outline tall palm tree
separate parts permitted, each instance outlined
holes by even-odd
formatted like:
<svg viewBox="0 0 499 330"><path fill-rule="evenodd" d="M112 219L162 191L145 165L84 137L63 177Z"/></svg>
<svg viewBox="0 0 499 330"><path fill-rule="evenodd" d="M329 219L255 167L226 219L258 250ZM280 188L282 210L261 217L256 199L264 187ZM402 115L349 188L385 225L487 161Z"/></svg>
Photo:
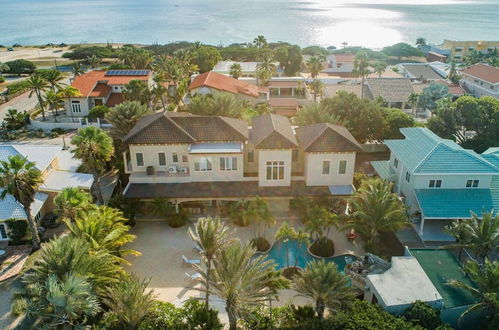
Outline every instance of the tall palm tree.
<svg viewBox="0 0 499 330"><path fill-rule="evenodd" d="M256 67L257 69L257 77L261 82L264 85L266 85L268 81L276 71L276 67L271 53L269 52L264 52L260 55L259 56L259 60Z"/></svg>
<svg viewBox="0 0 499 330"><path fill-rule="evenodd" d="M44 121L45 119L44 104L42 95L43 93L49 86L48 82L43 78L40 74L34 73L27 80L26 79L28 88L30 91L29 97L31 97L34 92L37 97L40 108L42 112L42 117Z"/></svg>
<svg viewBox="0 0 499 330"><path fill-rule="evenodd" d="M133 128L138 121L145 116L152 113L151 109L137 101L128 101L120 104L112 108L105 116L106 121L113 125L112 126L110 133L112 137L116 140L124 140L129 131Z"/></svg>
<svg viewBox="0 0 499 330"><path fill-rule="evenodd" d="M270 213L269 205L267 201L257 196L254 200L250 201L249 206L253 212L252 217L252 221L256 226L256 237L263 237L266 230L270 227L275 224L275 220L274 216Z"/></svg>
<svg viewBox="0 0 499 330"><path fill-rule="evenodd" d="M58 193L54 199L55 211L61 218L65 219L69 219L71 222L75 220L77 216L81 215L81 213L89 208L92 202L92 198L90 194L80 188L76 187L65 187L62 191Z"/></svg>
<svg viewBox="0 0 499 330"><path fill-rule="evenodd" d="M410 94L407 100L408 104L409 104L412 106L413 110L413 115L415 118L420 95L421 94L414 92Z"/></svg>
<svg viewBox="0 0 499 330"><path fill-rule="evenodd" d="M239 242L237 242L220 251L220 255L214 260L213 266L213 273L209 278L204 270L199 269L199 271L205 281L210 281L210 293L217 295L225 301L225 309L228 315L230 330L236 330L238 318L245 315L246 312L253 307L263 306L270 296L276 296L277 292L276 284L279 280L279 274L274 271L273 263L263 256L255 256L256 250L249 244L243 245Z"/></svg>
<svg viewBox="0 0 499 330"><path fill-rule="evenodd" d="M365 98L364 97L364 85L365 77L370 73L369 66L369 59L367 53L362 52L357 54L354 59L354 65L353 63L354 68L352 72L356 77L361 77L361 99Z"/></svg>
<svg viewBox="0 0 499 330"><path fill-rule="evenodd" d="M315 56L311 56L307 62L307 68L312 78L315 79L318 75L323 69L323 62L324 62L322 57Z"/></svg>
<svg viewBox="0 0 499 330"><path fill-rule="evenodd" d="M310 242L310 235L301 229L300 229L296 231L293 238L297 241L299 249L303 245L308 245ZM294 266L296 269L298 262L298 258L295 258L295 262Z"/></svg>
<svg viewBox="0 0 499 330"><path fill-rule="evenodd" d="M160 102L164 111L168 111L167 110L165 99L167 99L169 95L169 93L168 88L164 86L165 82L158 76L155 76L153 79L155 83L153 89L151 90L151 94L153 106L154 109L157 105L159 101Z"/></svg>
<svg viewBox="0 0 499 330"><path fill-rule="evenodd" d="M455 61L452 61L451 64L447 78L448 79L453 83L456 84L458 84L460 79L460 75L458 74Z"/></svg>
<svg viewBox="0 0 499 330"><path fill-rule="evenodd" d="M10 194L17 202L21 204L25 213L29 229L32 237L33 249L38 250L41 242L38 233L37 225L31 213L31 206L34 201L37 188L43 182L41 170L37 169L34 163L30 162L19 154L14 156L9 156L8 160L0 160L0 199L4 199Z"/></svg>
<svg viewBox="0 0 499 330"><path fill-rule="evenodd" d="M462 320L468 314L478 311L482 311L486 314L487 323L496 325L499 324L499 262L497 261L492 262L486 259L483 267L474 262L470 261L464 266L464 270L476 286L457 280L451 280L447 283L456 288L464 289L470 293L475 297L478 298L478 302L472 305L461 315L460 320Z"/></svg>
<svg viewBox="0 0 499 330"><path fill-rule="evenodd" d="M94 54L95 55L89 56L86 59L86 60L89 65L90 65L92 70L99 66L102 62L101 58L98 56Z"/></svg>
<svg viewBox="0 0 499 330"><path fill-rule="evenodd" d="M384 72L386 70L387 64L385 62L379 61L374 64L374 73L378 74L378 78L381 78L381 76Z"/></svg>
<svg viewBox="0 0 499 330"><path fill-rule="evenodd" d="M328 107L320 103L311 103L304 106L297 114L294 119L294 124L300 126L304 126L319 123L329 123L348 127L348 122L345 120L343 120L329 110Z"/></svg>
<svg viewBox="0 0 499 330"><path fill-rule="evenodd" d="M322 81L318 79L315 79L308 84L314 96L314 102L317 102L317 96L322 96L325 86L323 82Z"/></svg>
<svg viewBox="0 0 499 330"><path fill-rule="evenodd" d="M349 305L355 297L354 290L350 287L348 277L342 274L337 268L336 262L326 262L323 258L319 261L315 260L308 263L305 269L294 278L293 288L300 294L297 295L312 298L315 302L315 310L320 321L324 320L324 313L326 308L337 310Z"/></svg>
<svg viewBox="0 0 499 330"><path fill-rule="evenodd" d="M205 282L205 298L207 307L209 303L210 287L210 282L212 275L212 268L214 260L220 252L226 248L233 242L233 238L232 238L228 228L223 224L219 218L200 218L193 228L189 228L189 235L191 238L200 249L200 253L206 266L206 276L209 280Z"/></svg>
<svg viewBox="0 0 499 330"><path fill-rule="evenodd" d="M79 327L85 327L87 318L97 315L101 310L100 305L92 287L87 278L74 273L68 273L60 280L56 275L50 274L44 283L37 283L33 286L26 287L25 295L30 298L21 298L15 301L14 305L20 307L23 312L24 316L47 328L54 328L71 329Z"/></svg>
<svg viewBox="0 0 499 330"><path fill-rule="evenodd" d="M56 70L50 70L43 74L46 81L47 81L50 86L52 91L54 92L62 88L62 84L61 82L64 78L64 76L60 71Z"/></svg>
<svg viewBox="0 0 499 330"><path fill-rule="evenodd" d="M449 248L457 247L470 249L482 265L487 257L491 257L492 252L499 248L499 214L494 215L493 212L487 212L482 215L482 219L479 219L477 215L472 213L472 219L454 221L451 225L446 227L445 231L455 237L458 242L447 246Z"/></svg>
<svg viewBox="0 0 499 330"><path fill-rule="evenodd" d="M73 75L73 79L77 77L78 76L82 75L84 73L84 69L80 61L77 61L71 64L71 68Z"/></svg>
<svg viewBox="0 0 499 330"><path fill-rule="evenodd" d="M259 49L265 48L267 46L267 42L266 38L262 35L258 35L253 41L253 44Z"/></svg>
<svg viewBox="0 0 499 330"><path fill-rule="evenodd" d="M76 159L80 159L83 163L84 168L89 172L93 174L95 179L95 184L93 185L95 194L99 203L103 205L103 201L100 184L101 177L106 169L106 164L111 158L114 153L113 140L104 131L93 126L89 126L78 130L77 134L72 138L71 143L76 147L71 151Z"/></svg>
<svg viewBox="0 0 499 330"><path fill-rule="evenodd" d="M150 106L152 98L148 83L144 81L138 80L132 80L126 84L122 92L123 97L125 101L135 101L139 102L144 105Z"/></svg>
<svg viewBox="0 0 499 330"><path fill-rule="evenodd" d="M119 281L119 283L108 289L108 295L104 300L105 303L109 308L112 314L117 318L120 328L130 330L137 329L142 320L149 314L155 305L155 295L153 290L148 290L147 288L150 281L145 279L141 280L134 274L126 276Z"/></svg>
<svg viewBox="0 0 499 330"><path fill-rule="evenodd" d="M242 76L242 68L240 64L238 63L234 63L230 66L230 70L229 74L234 78L237 79Z"/></svg>
<svg viewBox="0 0 499 330"><path fill-rule="evenodd" d="M72 86L66 86L59 91L59 93L63 98L67 98L67 105L71 115L72 121L74 121L73 108L72 110L71 98L80 96L81 94L79 90Z"/></svg>
<svg viewBox="0 0 499 330"><path fill-rule="evenodd" d="M310 233L311 236L315 236L315 240L319 242L328 239L330 229L334 226L338 226L338 218L336 214L329 212L326 208L315 205L311 208L306 220L305 227L306 231Z"/></svg>
<svg viewBox="0 0 499 330"><path fill-rule="evenodd" d="M57 122L57 112L60 106L61 106L62 100L61 94L55 92L51 90L45 93L45 101L49 108L52 112L54 116L54 121Z"/></svg>
<svg viewBox="0 0 499 330"><path fill-rule="evenodd" d="M351 212L350 217L345 227L353 229L360 234L366 243L366 248L372 248L378 243L381 232L394 232L406 226L407 222L406 208L396 194L392 193L392 184L378 178L373 178L368 180L364 180L361 186L353 195L350 199Z"/></svg>
<svg viewBox="0 0 499 330"><path fill-rule="evenodd" d="M286 265L288 268L290 267L289 262L289 244L286 242L290 239L294 239L297 235L297 233L294 228L290 226L288 222L283 222L282 224L276 232L274 237L275 237L276 242L278 240L282 240L285 245L286 249Z"/></svg>

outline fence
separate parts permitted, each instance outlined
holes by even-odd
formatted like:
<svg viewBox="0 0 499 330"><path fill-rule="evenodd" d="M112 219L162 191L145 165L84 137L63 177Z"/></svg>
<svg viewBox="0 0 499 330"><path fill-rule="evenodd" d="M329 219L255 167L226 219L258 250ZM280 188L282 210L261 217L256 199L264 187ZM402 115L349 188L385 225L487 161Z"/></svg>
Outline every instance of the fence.
<svg viewBox="0 0 499 330"><path fill-rule="evenodd" d="M45 131L51 131L52 129L59 128L67 130L76 130L85 127L89 126L93 126L101 128L111 127L111 124L105 122L101 122L98 117L96 122L89 121L87 118L75 118L75 121L62 121L56 122L50 121L41 121L32 119L29 126L33 129L41 129Z"/></svg>

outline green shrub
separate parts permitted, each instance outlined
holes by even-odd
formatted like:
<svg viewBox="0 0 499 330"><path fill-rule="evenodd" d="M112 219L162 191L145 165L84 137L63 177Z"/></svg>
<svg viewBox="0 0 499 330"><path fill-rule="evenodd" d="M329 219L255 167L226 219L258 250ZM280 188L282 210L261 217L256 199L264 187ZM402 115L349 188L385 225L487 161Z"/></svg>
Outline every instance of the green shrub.
<svg viewBox="0 0 499 330"><path fill-rule="evenodd" d="M179 213L177 214L172 214L168 216L167 220L170 227L177 228L184 226L190 219L189 215L188 215L187 211L181 209Z"/></svg>
<svg viewBox="0 0 499 330"><path fill-rule="evenodd" d="M30 61L22 59L16 59L18 60L10 61L5 63L9 68L8 72L7 73L20 75L23 74L31 74L35 71L36 67L34 63Z"/></svg>
<svg viewBox="0 0 499 330"><path fill-rule="evenodd" d="M14 94L18 93L22 93L28 90L29 86L29 82L25 80L21 81L20 81L12 83L7 86L7 94L11 95Z"/></svg>
<svg viewBox="0 0 499 330"><path fill-rule="evenodd" d="M421 301L415 301L412 306L408 308L404 311L403 316L409 321L413 323L421 326L426 329L431 330L440 329L444 330L446 325L440 318L440 311L432 307Z"/></svg>
<svg viewBox="0 0 499 330"><path fill-rule="evenodd" d="M110 108L104 105L99 105L90 109L88 118L89 117L90 119L103 118L104 118L105 114L109 112L110 110Z"/></svg>
<svg viewBox="0 0 499 330"><path fill-rule="evenodd" d="M0 83L4 83L6 80L6 78L2 76L0 76Z"/></svg>
<svg viewBox="0 0 499 330"><path fill-rule="evenodd" d="M8 219L4 222L6 222L8 226L8 234L13 244L19 244L24 237L26 236L28 227L27 221L23 220L15 219Z"/></svg>

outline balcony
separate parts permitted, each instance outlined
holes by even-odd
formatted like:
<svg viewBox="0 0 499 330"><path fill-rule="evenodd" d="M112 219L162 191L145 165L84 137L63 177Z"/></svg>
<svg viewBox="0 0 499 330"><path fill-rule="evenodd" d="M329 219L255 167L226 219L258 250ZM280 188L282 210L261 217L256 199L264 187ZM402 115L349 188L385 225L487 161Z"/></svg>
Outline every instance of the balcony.
<svg viewBox="0 0 499 330"><path fill-rule="evenodd" d="M179 170L175 172L164 170L156 170L148 172L134 172L130 174L129 180L130 182L139 183L165 183L182 182L186 182L190 181L190 175L189 171L186 167L185 170Z"/></svg>

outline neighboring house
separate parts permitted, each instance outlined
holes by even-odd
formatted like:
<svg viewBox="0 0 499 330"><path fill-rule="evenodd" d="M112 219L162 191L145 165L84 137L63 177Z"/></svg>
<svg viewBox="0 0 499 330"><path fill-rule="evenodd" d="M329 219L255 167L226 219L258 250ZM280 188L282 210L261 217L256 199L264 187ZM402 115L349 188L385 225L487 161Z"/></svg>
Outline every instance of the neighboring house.
<svg viewBox="0 0 499 330"><path fill-rule="evenodd" d="M399 68L399 72L406 78L410 79L412 81L417 80L422 82L439 80L447 77L445 70L441 70L440 66L432 65L432 63L402 63L397 66ZM448 66L446 63L441 63L443 64Z"/></svg>
<svg viewBox="0 0 499 330"><path fill-rule="evenodd" d="M306 96L306 80L301 77L284 77L280 78L274 78L268 81L268 86L270 98L290 98L304 99Z"/></svg>
<svg viewBox="0 0 499 330"><path fill-rule="evenodd" d="M83 117L88 116L91 108L100 105L105 105L112 107L124 102L122 93L125 85L133 80L139 80L147 82L150 86L152 83L152 71L148 70L116 70L102 71L98 71L91 71L76 77L72 82L71 86L77 89L80 93L79 97L65 98L65 108L68 116L79 117Z"/></svg>
<svg viewBox="0 0 499 330"><path fill-rule="evenodd" d="M330 74L328 75L351 77L354 66L353 66L355 55L351 54L331 54L326 57L327 65L325 69L320 72Z"/></svg>
<svg viewBox="0 0 499 330"><path fill-rule="evenodd" d="M42 172L43 182L35 196L35 199L31 206L31 212L34 219L38 221L42 219L44 215L51 212L54 208L53 199L61 190L67 187L77 187L88 190L90 189L94 181L92 175L76 172L81 162L73 158L71 153L59 146L19 144L0 144L0 160L8 160L8 156L20 155L35 163L36 168ZM7 195L5 199L0 201L0 240L8 240L8 231L7 224L3 222L8 219L26 219L26 215L21 204L16 201L13 196Z"/></svg>
<svg viewBox="0 0 499 330"><path fill-rule="evenodd" d="M355 94L356 96L360 98L362 94L362 88L361 84L333 84L331 85L326 85L324 91L324 97L334 97L340 91L342 91Z"/></svg>
<svg viewBox="0 0 499 330"><path fill-rule="evenodd" d="M262 87L240 80L231 77L223 74L217 73L213 71L210 71L194 77L188 89L190 96L212 94L216 92L227 92L235 95L238 99L247 100L254 104L265 102L267 102L269 98L269 91L267 87Z"/></svg>
<svg viewBox="0 0 499 330"><path fill-rule="evenodd" d="M499 100L499 68L484 64L479 63L471 66L461 72L462 79L461 80L461 85L472 94L477 97L486 96L491 96Z"/></svg>
<svg viewBox="0 0 499 330"><path fill-rule="evenodd" d="M447 59L447 55L442 54L435 52L431 51L426 54L426 58L428 62L429 62L437 61L445 63Z"/></svg>
<svg viewBox="0 0 499 330"><path fill-rule="evenodd" d="M405 109L409 107L407 101L409 97L414 91L411 81L407 78L368 78L366 81L364 91L366 97L373 100L380 97L388 103L388 107L396 107L401 109Z"/></svg>
<svg viewBox="0 0 499 330"><path fill-rule="evenodd" d="M436 80L431 83L439 83L447 86L449 90L448 93L452 95L452 99L454 100L466 94L466 92L459 84L455 84L447 81L445 80ZM413 87L416 93L422 93L424 89L425 88L432 84L430 83L415 83L414 82Z"/></svg>
<svg viewBox="0 0 499 330"><path fill-rule="evenodd" d="M293 98L271 98L269 101L269 105L273 113L284 116L291 117L295 116L300 107L300 104L297 99Z"/></svg>
<svg viewBox="0 0 499 330"><path fill-rule="evenodd" d="M258 62L240 62L227 60L218 62L212 70L214 72L226 75L230 75L231 67L234 64L239 64L241 67L241 74L242 72L241 78L252 78L256 79L256 74L258 67ZM275 62L276 72L272 75L277 77L282 75L283 71L279 66L277 62L276 64Z"/></svg>
<svg viewBox="0 0 499 330"><path fill-rule="evenodd" d="M443 228L455 220L471 218L471 211L481 217L482 213L494 210L499 210L499 149L491 149L480 155L471 150L464 149L453 141L440 138L427 128L415 127L399 129L406 139L384 141L391 153L389 161L381 161L371 162L375 170L380 177L394 182L394 191L403 199L413 217L412 222L418 234L425 241L439 242L455 240L452 236L443 233Z"/></svg>
<svg viewBox="0 0 499 330"><path fill-rule="evenodd" d="M464 41L448 40L444 40L442 48L450 52L449 59L458 62L462 62L465 57L471 54L475 50L486 54L496 48L499 48L499 41Z"/></svg>
<svg viewBox="0 0 499 330"><path fill-rule="evenodd" d="M363 149L345 127L322 124L293 128L286 117L273 114L268 114L253 118L250 128L244 120L217 116L197 116L184 113L166 112L151 115L140 120L125 138L126 150L124 154L126 173L130 174L129 183L124 192L126 197L150 200L159 197L165 198L177 205L182 204L187 207L194 202L205 207L218 207L232 201L261 197L272 200L271 208L275 210L288 210L290 199L295 197L340 196L350 195L354 189L352 185L356 153Z"/></svg>

